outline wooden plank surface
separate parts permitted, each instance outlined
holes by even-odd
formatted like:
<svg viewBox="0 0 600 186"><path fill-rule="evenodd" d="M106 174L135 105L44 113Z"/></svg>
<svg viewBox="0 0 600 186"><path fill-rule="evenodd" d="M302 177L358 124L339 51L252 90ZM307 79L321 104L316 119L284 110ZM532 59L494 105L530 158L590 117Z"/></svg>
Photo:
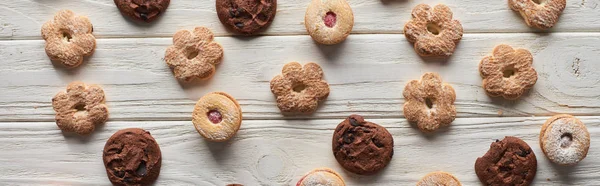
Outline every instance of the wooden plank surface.
<svg viewBox="0 0 600 186"><path fill-rule="evenodd" d="M5 39L33 38L40 39L40 31L41 25L52 18L56 11L67 8L72 10L79 14L88 16L94 26L94 34L100 37L171 37L178 29L189 29L196 26L206 26L214 30L219 36L232 34L221 25L215 12L215 5L214 0L204 0L200 1L186 0L172 1L166 13L154 24L138 24L130 21L121 16L112 0L2 0L0 6L0 38ZM524 25L523 19L509 8L506 0L423 0L419 1L409 0L350 0L349 3L353 10L355 17L354 33L401 33L404 25L411 17L410 12L417 4L424 3L432 5L441 3L447 5L453 10L455 18L461 21L466 33L526 32L539 32ZM568 0L568 5L555 28L550 31L555 32L600 32L600 16L598 16L600 0ZM277 14L272 26L263 35L289 35L306 34L304 23L304 16L309 0L279 0Z"/></svg>
<svg viewBox="0 0 600 186"><path fill-rule="evenodd" d="M159 144L163 154L163 163L157 185L225 185L231 183L242 183L246 185L295 185L302 175L314 168L325 166L333 168L343 176L348 185L413 185L428 172L441 170L451 172L465 185L479 185L474 170L474 161L486 152L493 141L511 135L524 139L533 149L538 161L538 169L534 185L600 185L599 171L600 156L596 155L598 148L591 148L589 156L576 166L568 168L558 167L550 163L540 150L538 139L540 128L547 117L521 117L517 118L459 118L449 127L432 136L425 136L402 119L366 119L380 124L387 128L394 137L394 156L389 166L375 176L360 176L344 171L337 163L331 151L331 139L334 128L344 118L327 120L245 120L238 134L230 141L223 143L213 143L205 141L195 130L190 121L109 122L90 137L82 139L69 134L63 135L53 122L34 122L0 123L0 158L2 162L0 182L12 184L41 184L70 185L109 184L102 162L101 153L107 138L119 129L134 127L140 127L150 131ZM587 126L592 136L600 135L600 117L579 117ZM600 139L592 137L592 145L600 143Z"/></svg>

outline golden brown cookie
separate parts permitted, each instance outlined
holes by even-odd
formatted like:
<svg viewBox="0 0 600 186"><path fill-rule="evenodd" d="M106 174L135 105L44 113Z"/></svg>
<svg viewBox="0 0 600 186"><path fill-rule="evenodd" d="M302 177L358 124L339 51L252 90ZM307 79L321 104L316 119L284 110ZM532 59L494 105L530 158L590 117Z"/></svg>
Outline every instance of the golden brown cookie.
<svg viewBox="0 0 600 186"><path fill-rule="evenodd" d="M441 77L436 73L424 73L420 80L411 80L406 86L403 93L405 100L403 112L408 121L411 122L416 123L419 129L424 132L431 132L442 126L448 126L456 117L456 110L454 103L456 96L455 92L451 85L442 82Z"/></svg>
<svg viewBox="0 0 600 186"><path fill-rule="evenodd" d="M433 172L426 175L415 185L419 186L461 186L460 182L457 178L450 174L446 172L439 171L437 172Z"/></svg>
<svg viewBox="0 0 600 186"><path fill-rule="evenodd" d="M56 123L61 130L68 132L74 132L80 135L87 135L94 131L96 125L105 123L108 118L108 107L104 104L105 100L105 94L101 87L94 85L88 86L81 82L72 82L67 86L67 90L57 93L52 100L52 105L56 113Z"/></svg>
<svg viewBox="0 0 600 186"><path fill-rule="evenodd" d="M555 25L566 6L566 0L508 0L509 5L512 10L519 12L525 21L528 26L537 28L542 29L547 29L552 27Z"/></svg>
<svg viewBox="0 0 600 186"><path fill-rule="evenodd" d="M500 45L495 47L491 56L487 56L483 58L479 65L479 70L483 80L483 87L488 95L494 97L502 96L506 99L513 100L518 99L524 92L532 87L537 82L537 73L532 65L533 61L533 57L530 52L524 49L514 49L510 46L506 45Z"/></svg>
<svg viewBox="0 0 600 186"><path fill-rule="evenodd" d="M557 115L547 120L543 125L541 130L539 139L541 148L545 155L549 159L554 163L561 165L575 165L586 157L590 146L590 135L585 125L578 119L570 115L564 114Z"/></svg>
<svg viewBox="0 0 600 186"><path fill-rule="evenodd" d="M71 10L62 10L57 12L53 20L46 22L42 27L41 31L43 39L46 41L45 49L46 53L51 60L59 62L67 68L73 68L78 66L82 63L85 56L90 56L94 52L96 45L96 41L94 35L92 34L93 28L91 23L87 17L83 16L76 16Z"/></svg>
<svg viewBox="0 0 600 186"><path fill-rule="evenodd" d="M201 97L196 104L192 116L193 117L192 121L197 131L205 138L211 141L216 141L218 142L227 140L234 136L240 128L242 120L242 113L241 108L236 100L231 96L222 92L212 92Z"/></svg>
<svg viewBox="0 0 600 186"><path fill-rule="evenodd" d="M193 31L183 30L178 31L173 37L173 45L166 50L165 61L173 71L176 78L185 81L190 81L194 79L208 79L214 75L217 63L218 65L221 61L223 56L223 49L220 44L214 42L214 35L208 28L202 27L196 27Z"/></svg>
<svg viewBox="0 0 600 186"><path fill-rule="evenodd" d="M341 42L345 40L352 30L354 23L354 19L352 10L346 0L312 0L307 9L305 16L305 27L310 36L318 43L329 45L333 45Z"/></svg>
<svg viewBox="0 0 600 186"><path fill-rule="evenodd" d="M271 80L270 85L272 93L276 96L277 101L277 105L282 112L291 113L312 113L317 109L319 101L324 100L329 94L329 85L323 78L323 71L319 65L311 62L304 65L304 67L300 64L296 62L292 62L287 64L283 67L282 74L276 76Z"/></svg>
<svg viewBox="0 0 600 186"><path fill-rule="evenodd" d="M461 23L457 20L452 20L453 14L448 6L441 4L437 5L432 9L429 5L419 4L412 11L412 18L404 27L404 32L406 37L409 42L414 43L414 50L421 56L448 56L452 55L458 43L462 38L463 30Z"/></svg>
<svg viewBox="0 0 600 186"><path fill-rule="evenodd" d="M296 186L345 186L345 183L343 179L338 173L331 169L323 167L324 168L318 168L311 171L304 176L297 182Z"/></svg>

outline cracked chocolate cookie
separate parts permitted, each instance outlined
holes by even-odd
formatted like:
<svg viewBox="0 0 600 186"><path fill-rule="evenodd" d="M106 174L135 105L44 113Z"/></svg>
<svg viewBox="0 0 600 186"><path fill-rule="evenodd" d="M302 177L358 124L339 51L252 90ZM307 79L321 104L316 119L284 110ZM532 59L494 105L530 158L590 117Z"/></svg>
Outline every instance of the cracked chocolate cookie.
<svg viewBox="0 0 600 186"><path fill-rule="evenodd" d="M507 136L501 141L498 140L490 145L490 148L484 156L477 159L475 165L475 171L480 181L485 185L510 185L523 186L530 185L535 176L537 168L537 162L535 154L527 143L516 137Z"/></svg>
<svg viewBox="0 0 600 186"><path fill-rule="evenodd" d="M114 2L122 14L130 17L135 20L146 22L152 22L161 15L166 10L170 3L170 0L114 0Z"/></svg>
<svg viewBox="0 0 600 186"><path fill-rule="evenodd" d="M131 128L118 131L109 138L103 150L103 160L109 180L115 185L149 185L155 181L160 173L161 163L161 152L159 146L149 132L138 128Z"/></svg>
<svg viewBox="0 0 600 186"><path fill-rule="evenodd" d="M273 20L276 14L276 10L277 0L216 0L216 9L219 19L223 25L232 30L245 34L253 34L267 27Z"/></svg>
<svg viewBox="0 0 600 186"><path fill-rule="evenodd" d="M379 171L388 165L392 158L393 154L393 139L390 133L383 127L374 123L365 121L362 116L356 115L352 115L338 125L333 134L332 145L333 154L340 165L349 171L357 174L366 175L373 174Z"/></svg>

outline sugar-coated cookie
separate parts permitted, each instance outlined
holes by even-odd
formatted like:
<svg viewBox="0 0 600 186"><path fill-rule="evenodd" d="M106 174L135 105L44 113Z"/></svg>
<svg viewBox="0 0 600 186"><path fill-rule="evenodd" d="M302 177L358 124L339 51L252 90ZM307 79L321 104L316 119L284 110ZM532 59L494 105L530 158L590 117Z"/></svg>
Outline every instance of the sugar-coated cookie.
<svg viewBox="0 0 600 186"><path fill-rule="evenodd" d="M297 182L296 186L345 186L345 183L343 179L338 173L333 170L332 169L323 167L324 168L318 168L311 171L304 176Z"/></svg>
<svg viewBox="0 0 600 186"><path fill-rule="evenodd" d="M415 51L421 56L449 56L453 54L457 44L462 39L463 31L461 23L457 20L453 20L453 13L447 5L439 4L432 8L428 5L424 4L418 4L412 11L412 19L404 25L404 33L408 41L414 44Z"/></svg>
<svg viewBox="0 0 600 186"><path fill-rule="evenodd" d="M170 3L170 0L114 0L114 2L122 14L131 18L135 20L146 22L151 22L158 18L164 12L165 12Z"/></svg>
<svg viewBox="0 0 600 186"><path fill-rule="evenodd" d="M323 78L323 72L320 66L315 63L308 63L303 66L295 61L287 64L283 66L282 74L276 76L271 80L270 85L271 90L276 98L278 108L285 113L312 113L317 109L319 102L325 99L329 94L329 85Z"/></svg>
<svg viewBox="0 0 600 186"><path fill-rule="evenodd" d="M216 9L220 22L229 29L245 34L253 34L267 27L273 20L276 14L277 0L216 0Z"/></svg>
<svg viewBox="0 0 600 186"><path fill-rule="evenodd" d="M354 23L354 18L352 10L346 0L312 0L307 9L305 16L305 26L308 33L315 41L322 44L331 45L337 44L345 40L352 30Z"/></svg>
<svg viewBox="0 0 600 186"><path fill-rule="evenodd" d="M533 87L537 80L537 71L532 67L533 60L533 56L528 50L522 49L514 49L508 45L498 45L493 50L492 55L484 57L479 64L479 70L483 80L483 87L488 95L492 97L503 97L506 99L513 100L517 99L527 91Z"/></svg>
<svg viewBox="0 0 600 186"><path fill-rule="evenodd" d="M150 185L156 180L160 173L162 156L159 146L149 132L138 128L129 128L127 129L119 130L108 139L103 150L103 160L109 180L115 185L125 186L126 185L134 185L139 186L146 185Z"/></svg>
<svg viewBox="0 0 600 186"><path fill-rule="evenodd" d="M231 96L222 92L212 92L201 97L196 104L192 116L193 117L192 121L197 131L205 138L211 141L226 141L235 135L241 126L242 118L242 113L241 108L237 101Z"/></svg>
<svg viewBox="0 0 600 186"><path fill-rule="evenodd" d="M508 0L509 5L512 10L519 12L525 21L528 26L533 27L540 29L548 29L552 27L557 23L559 18L566 6L566 0Z"/></svg>
<svg viewBox="0 0 600 186"><path fill-rule="evenodd" d="M590 146L590 135L585 125L578 119L570 115L562 114L561 115L557 115L547 120L543 125L541 130L539 139L541 148L545 155L549 159L554 163L561 165L575 165L586 157Z"/></svg>
<svg viewBox="0 0 600 186"><path fill-rule="evenodd" d="M85 135L89 134L95 130L96 125L104 124L108 119L109 112L107 106L104 104L105 100L105 95L103 89L96 85L87 85L81 82L72 82L67 87L66 91L61 91L54 96L52 100L52 106L56 113L56 123L61 130L68 132L74 132L80 135Z"/></svg>
<svg viewBox="0 0 600 186"><path fill-rule="evenodd" d="M444 83L438 74L429 72L423 75L420 80L411 80L405 87L403 94L405 101L403 108L404 114L408 121L416 124L419 129L424 132L432 132L443 126L448 126L456 117L456 110L454 103L456 96L455 92L451 85Z"/></svg>
<svg viewBox="0 0 600 186"><path fill-rule="evenodd" d="M92 55L96 46L96 41L94 35L92 34L93 30L93 26L87 17L83 16L76 16L71 10L62 10L57 12L53 20L47 22L42 26L41 33L43 38L46 42L45 49L46 53L51 60L59 62L67 68L73 68L82 64L84 57Z"/></svg>
<svg viewBox="0 0 600 186"><path fill-rule="evenodd" d="M334 132L332 140L332 148L334 156L340 165L347 170L354 173L364 175L368 175L377 173L389 164L392 158L394 152L393 149L394 143L392 135L388 132L386 128L371 122L365 121L362 116L356 115L351 115L337 126Z"/></svg>
<svg viewBox="0 0 600 186"><path fill-rule="evenodd" d="M220 44L214 41L214 35L208 28L202 27L196 27L193 31L183 30L178 31L173 37L173 45L166 49L165 61L172 70L176 78L183 81L190 81L196 79L204 80L212 77L216 71L216 67L221 61L223 57L223 49Z"/></svg>
<svg viewBox="0 0 600 186"><path fill-rule="evenodd" d="M531 184L536 174L537 166L537 160L533 151L527 143L516 137L507 136L501 141L498 140L490 145L490 148L484 156L477 158L475 165L475 171L480 181L485 185L515 185L526 186Z"/></svg>
<svg viewBox="0 0 600 186"><path fill-rule="evenodd" d="M461 186L460 182L457 178L450 174L446 172L439 171L437 172L433 172L426 175L415 185L419 186Z"/></svg>

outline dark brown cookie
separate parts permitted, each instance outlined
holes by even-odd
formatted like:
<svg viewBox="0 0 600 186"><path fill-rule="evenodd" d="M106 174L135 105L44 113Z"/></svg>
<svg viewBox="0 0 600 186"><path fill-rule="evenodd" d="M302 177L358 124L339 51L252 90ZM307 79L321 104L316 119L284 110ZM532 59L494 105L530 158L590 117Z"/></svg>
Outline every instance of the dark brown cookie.
<svg viewBox="0 0 600 186"><path fill-rule="evenodd" d="M220 22L230 29L245 34L252 34L264 28L270 24L276 15L276 10L277 0L216 0L216 9Z"/></svg>
<svg viewBox="0 0 600 186"><path fill-rule="evenodd" d="M161 15L167 8L170 3L170 0L114 0L114 2L122 14L130 17L136 20L147 22L151 22Z"/></svg>
<svg viewBox="0 0 600 186"><path fill-rule="evenodd" d="M525 186L530 185L535 176L537 168L537 162L535 154L527 143L516 137L507 136L501 141L498 140L490 145L490 148L484 156L477 159L475 165L475 171L480 181L485 185L497 186L506 185Z"/></svg>
<svg viewBox="0 0 600 186"><path fill-rule="evenodd" d="M131 128L118 131L109 138L103 150L103 159L109 180L115 185L148 185L155 181L160 173L161 163L161 152L159 146L149 132L138 128Z"/></svg>
<svg viewBox="0 0 600 186"><path fill-rule="evenodd" d="M332 145L333 154L340 165L349 171L357 174L366 175L373 174L386 167L391 160L393 155L393 139L391 134L383 127L374 123L364 121L363 117L358 115L352 115L339 124L333 134Z"/></svg>

